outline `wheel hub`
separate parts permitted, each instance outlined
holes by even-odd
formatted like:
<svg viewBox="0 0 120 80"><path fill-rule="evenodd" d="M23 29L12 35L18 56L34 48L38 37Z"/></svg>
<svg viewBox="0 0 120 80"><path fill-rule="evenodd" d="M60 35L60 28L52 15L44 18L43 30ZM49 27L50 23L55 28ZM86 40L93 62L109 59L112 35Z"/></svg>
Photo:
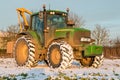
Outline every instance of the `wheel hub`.
<svg viewBox="0 0 120 80"><path fill-rule="evenodd" d="M84 58L80 60L80 63L84 66L91 66L94 60L94 58Z"/></svg>

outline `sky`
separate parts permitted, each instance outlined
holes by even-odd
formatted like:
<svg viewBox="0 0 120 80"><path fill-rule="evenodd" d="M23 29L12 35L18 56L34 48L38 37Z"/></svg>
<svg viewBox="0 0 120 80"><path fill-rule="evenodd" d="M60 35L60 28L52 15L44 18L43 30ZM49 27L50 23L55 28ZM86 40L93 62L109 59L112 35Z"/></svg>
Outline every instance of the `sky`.
<svg viewBox="0 0 120 80"><path fill-rule="evenodd" d="M84 27L88 29L92 30L94 29L96 24L98 24L104 27L108 30L109 30L110 34L110 38L116 38L118 35L120 38L120 0L8 0L1 0L0 5L0 30L5 30L8 26L12 25L16 25L18 22L17 14L16 12L16 8L19 8L23 7L29 10L37 11L42 10L42 5L45 4L46 4L46 9L49 9L49 5L51 10L52 9L65 11L67 9L65 8L70 8L70 11L75 13L81 17L82 16L85 21L85 25Z"/></svg>

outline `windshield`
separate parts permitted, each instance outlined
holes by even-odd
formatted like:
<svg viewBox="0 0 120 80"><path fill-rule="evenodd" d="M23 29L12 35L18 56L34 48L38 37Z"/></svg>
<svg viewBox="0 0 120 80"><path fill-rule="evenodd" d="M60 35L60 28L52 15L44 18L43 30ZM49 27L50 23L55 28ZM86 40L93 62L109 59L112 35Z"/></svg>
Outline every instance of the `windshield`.
<svg viewBox="0 0 120 80"><path fill-rule="evenodd" d="M48 27L63 28L66 27L66 17L61 15L47 15L47 23Z"/></svg>

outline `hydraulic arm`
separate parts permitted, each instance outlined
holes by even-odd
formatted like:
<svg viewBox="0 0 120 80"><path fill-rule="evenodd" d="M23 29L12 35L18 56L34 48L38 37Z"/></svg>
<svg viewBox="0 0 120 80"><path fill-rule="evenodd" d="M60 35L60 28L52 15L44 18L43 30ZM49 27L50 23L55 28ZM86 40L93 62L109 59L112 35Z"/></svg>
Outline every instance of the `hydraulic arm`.
<svg viewBox="0 0 120 80"><path fill-rule="evenodd" d="M17 8L16 10L18 14L18 20L20 27L20 31L21 33L24 29L25 30L29 28L29 26L25 13L30 14L28 15L33 15L31 14L33 13L28 10L24 8ZM24 28L20 19L20 17L22 17L24 25Z"/></svg>

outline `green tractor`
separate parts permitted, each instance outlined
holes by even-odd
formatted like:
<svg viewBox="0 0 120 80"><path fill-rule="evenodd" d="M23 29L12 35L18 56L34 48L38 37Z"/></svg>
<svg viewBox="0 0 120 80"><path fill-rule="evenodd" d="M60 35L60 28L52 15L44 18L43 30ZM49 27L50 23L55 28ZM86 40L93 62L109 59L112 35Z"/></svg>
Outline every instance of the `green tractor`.
<svg viewBox="0 0 120 80"><path fill-rule="evenodd" d="M37 13L32 13L29 11L23 8L18 8L17 11L19 15L18 18L20 22L20 15L21 17L22 16L24 22L24 26L20 23L20 33L15 37L17 38L14 45L14 49L13 52L15 56L16 63L20 66L29 66L31 67L37 64L38 61L42 61L45 60L49 67L53 68L57 68L64 69L70 66L72 61L74 59L80 62L81 65L87 67L92 66L97 68L98 67L102 64L103 60L102 50L103 48L102 46L98 46L94 44L91 44L95 41L92 39L91 38L91 31L83 28L77 28L73 27L74 25L75 24L71 21L69 21L68 16L69 11L68 8L66 12L55 10L46 10L45 5L43 8L43 11L35 12ZM24 14L24 12L30 14L30 24L29 26L26 18Z"/></svg>

